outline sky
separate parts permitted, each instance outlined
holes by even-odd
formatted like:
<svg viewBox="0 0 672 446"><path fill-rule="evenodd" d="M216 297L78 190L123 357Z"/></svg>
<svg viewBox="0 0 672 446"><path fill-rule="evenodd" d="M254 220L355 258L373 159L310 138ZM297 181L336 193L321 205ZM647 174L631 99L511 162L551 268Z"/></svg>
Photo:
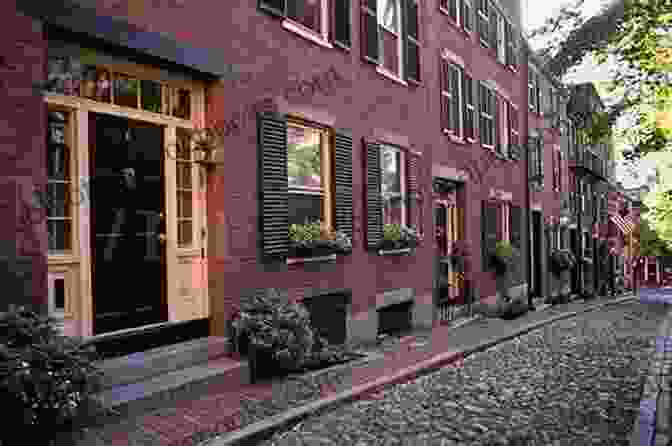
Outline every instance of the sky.
<svg viewBox="0 0 672 446"><path fill-rule="evenodd" d="M564 5L574 1L560 0L521 0L523 9L523 24L528 31L542 25L546 19L552 16ZM564 82L572 83L595 82L609 79L610 64L598 65L588 55L579 66L572 70L563 78ZM645 182L646 176L652 174L660 160L646 159L640 161L638 167L638 178L634 178L627 174L627 169L617 168L617 180L621 181L625 187L637 187ZM612 0L585 0L582 11L586 18L594 15L606 4ZM616 126L627 125L625 117L618 122Z"/></svg>

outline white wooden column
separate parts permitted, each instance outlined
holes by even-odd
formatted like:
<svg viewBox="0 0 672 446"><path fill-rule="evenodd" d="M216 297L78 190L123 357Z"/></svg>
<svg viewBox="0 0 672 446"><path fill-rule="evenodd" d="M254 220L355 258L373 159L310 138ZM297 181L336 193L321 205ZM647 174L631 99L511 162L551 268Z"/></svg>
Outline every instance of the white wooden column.
<svg viewBox="0 0 672 446"><path fill-rule="evenodd" d="M79 182L78 187L80 195L76 201L81 203L78 209L79 224L78 231L80 258L80 275L78 299L79 305L76 305L75 316L79 332L83 336L93 336L93 299L91 283L92 266L90 232L91 188L91 179L89 168L89 114L86 109L78 108L76 114L77 149Z"/></svg>
<svg viewBox="0 0 672 446"><path fill-rule="evenodd" d="M644 277L643 282L645 285L648 280L648 273L649 259L648 257L644 257Z"/></svg>

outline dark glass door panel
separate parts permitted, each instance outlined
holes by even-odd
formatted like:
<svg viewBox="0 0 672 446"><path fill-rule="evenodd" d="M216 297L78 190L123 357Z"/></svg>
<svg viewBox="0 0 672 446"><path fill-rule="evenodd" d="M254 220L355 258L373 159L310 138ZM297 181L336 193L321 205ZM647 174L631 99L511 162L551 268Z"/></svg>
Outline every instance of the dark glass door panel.
<svg viewBox="0 0 672 446"><path fill-rule="evenodd" d="M163 209L163 176L162 165L163 127L101 114L91 116L90 128L92 145L91 156L91 226L94 315L95 334L151 324L166 321L165 289L164 285L165 257Z"/></svg>

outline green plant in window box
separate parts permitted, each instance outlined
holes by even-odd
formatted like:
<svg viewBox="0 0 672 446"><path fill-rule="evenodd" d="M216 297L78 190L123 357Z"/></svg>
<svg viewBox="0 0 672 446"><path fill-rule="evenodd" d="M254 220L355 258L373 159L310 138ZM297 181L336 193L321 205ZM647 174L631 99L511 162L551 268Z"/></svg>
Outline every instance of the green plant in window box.
<svg viewBox="0 0 672 446"><path fill-rule="evenodd" d="M304 258L319 257L334 254L349 254L352 249L351 239L343 232L333 230L320 221L315 221L302 224L292 224L289 228L290 249L289 256L295 258Z"/></svg>
<svg viewBox="0 0 672 446"><path fill-rule="evenodd" d="M507 273L518 256L518 251L508 241L500 240L497 243L491 257L492 264L494 267L497 275L503 275Z"/></svg>
<svg viewBox="0 0 672 446"><path fill-rule="evenodd" d="M420 233L415 228L393 223L383 225L383 238L379 245L379 249L387 251L390 250L396 250L410 248L414 248L419 245L422 239Z"/></svg>

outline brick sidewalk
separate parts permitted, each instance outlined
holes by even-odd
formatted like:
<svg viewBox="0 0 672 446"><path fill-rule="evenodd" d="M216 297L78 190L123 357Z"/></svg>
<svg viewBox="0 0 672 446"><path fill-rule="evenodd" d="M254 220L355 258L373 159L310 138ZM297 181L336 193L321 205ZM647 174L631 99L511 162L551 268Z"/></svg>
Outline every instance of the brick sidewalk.
<svg viewBox="0 0 672 446"><path fill-rule="evenodd" d="M420 331L394 341L392 345L364 346L364 352L370 354L367 358L338 367L340 374L335 382L307 381L307 386L316 385L318 390L303 399L288 401L290 381L297 378L281 379L249 385L242 385L236 390L182 402L174 408L152 412L132 421L127 420L86 431L76 442L77 445L115 445L176 446L198 444L203 440L222 433L231 432L294 408L328 397L397 373L424 361L445 353L456 352L450 361L458 367L462 359L460 352L484 341L498 339L515 333L523 327L567 313L580 312L614 299L595 299L587 302L571 302L528 313L514 320L490 319L478 319L460 327L437 326L431 330ZM248 405L267 408L265 416L250 417L246 415ZM325 372L315 372L306 378L325 376ZM366 393L363 397L376 398L376 390ZM72 444L71 438L67 444Z"/></svg>

